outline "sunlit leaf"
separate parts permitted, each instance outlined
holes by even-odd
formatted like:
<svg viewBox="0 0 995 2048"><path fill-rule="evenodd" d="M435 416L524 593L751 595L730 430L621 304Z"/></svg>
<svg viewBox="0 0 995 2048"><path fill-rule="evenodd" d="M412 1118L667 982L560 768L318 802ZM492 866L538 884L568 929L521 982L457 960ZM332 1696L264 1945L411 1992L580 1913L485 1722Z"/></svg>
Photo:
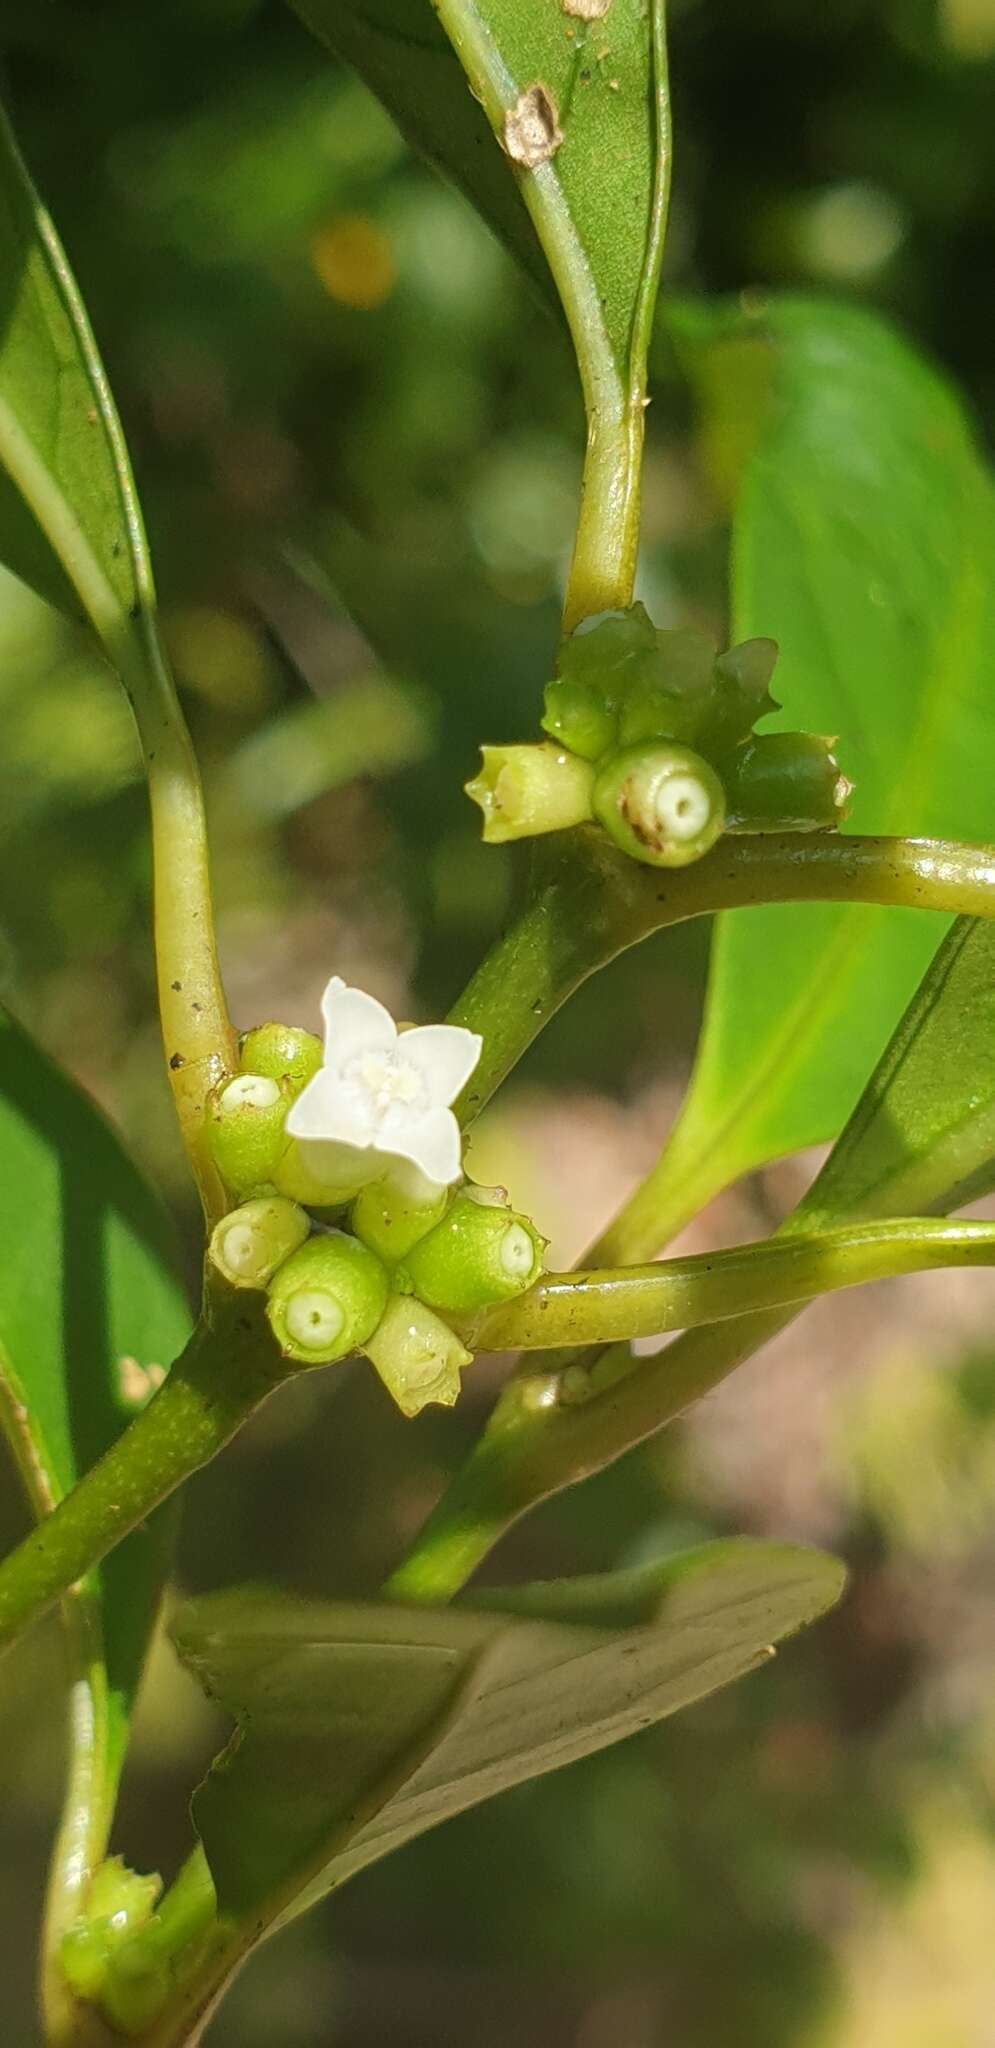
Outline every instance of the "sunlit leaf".
<svg viewBox="0 0 995 2048"><path fill-rule="evenodd" d="M791 725L839 735L840 763L857 784L850 824L859 830L988 839L995 835L995 514L992 485L958 401L938 373L881 322L863 311L801 300L773 299L762 307L685 313L677 333L701 400L704 444L713 473L734 494L733 635L772 634L783 649L774 687ZM732 1178L795 1148L832 1137L841 1128L942 933L942 920L920 912L801 905L725 913L718 924L704 1033L690 1095L673 1137L660 1194L661 1237Z"/></svg>
<svg viewBox="0 0 995 2048"><path fill-rule="evenodd" d="M63 1497L145 1402L189 1335L189 1313L176 1273L176 1247L168 1218L98 1111L7 1015L0 1011L0 1423L12 1448L33 1511L40 1519ZM126 1743L130 1713L157 1609L168 1558L168 1521L160 1515L126 1540L64 1604L76 1684L87 1695L87 1712L78 1697L70 1726L75 1798L68 1807L60 1852L67 1906L103 1850Z"/></svg>
<svg viewBox="0 0 995 2048"><path fill-rule="evenodd" d="M206 1688L240 1722L240 1735L214 1766L193 1808L224 1910L250 1919L253 1930L288 1919L370 1863L460 1810L653 1724L766 1661L772 1645L833 1605L843 1586L843 1567L820 1552L743 1540L721 1543L625 1574L491 1595L486 1609L320 1606L243 1593L213 1595L186 1608L174 1630L179 1650Z"/></svg>

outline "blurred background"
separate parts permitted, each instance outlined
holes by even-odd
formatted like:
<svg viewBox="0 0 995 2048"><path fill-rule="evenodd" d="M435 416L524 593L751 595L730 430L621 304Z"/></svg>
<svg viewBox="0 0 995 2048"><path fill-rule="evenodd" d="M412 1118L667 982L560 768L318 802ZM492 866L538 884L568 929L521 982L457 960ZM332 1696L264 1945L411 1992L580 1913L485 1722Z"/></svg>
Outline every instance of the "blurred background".
<svg viewBox="0 0 995 2048"><path fill-rule="evenodd" d="M382 111L273 0L4 0L0 59L15 124L83 287L127 429L153 543L165 625L207 782L224 968L238 1024L285 1016L311 1026L330 971L370 987L403 1016L440 1016L507 915L518 871L505 849L483 850L462 788L480 739L527 738L549 666L575 507L582 421L563 339L464 203L412 160ZM683 1425L521 1526L488 1569L491 1579L602 1568L738 1529L823 1541L848 1556L854 1579L843 1609L764 1673L648 1736L496 1802L382 1864L257 1957L210 2032L211 2048L495 2048L931 2048L990 2048L995 2039L995 1648L990 1597L995 1498L995 1365L984 1282L944 1274L818 1307ZM672 0L678 167L666 275L681 291L801 284L861 298L892 312L959 377L990 431L995 393L995 0ZM161 1067L153 998L145 799L124 699L84 641L13 579L0 576L0 994L109 1109L181 1218L194 1274L196 1229ZM495 1373L482 1363L457 1410L405 1425L367 1372L320 1376L275 1403L188 1495L178 1574L187 1591L259 1577L330 1595L371 1591L413 1531L494 1398ZM657 1152L688 1072L702 996L707 934L698 928L647 944L589 987L547 1033L479 1129L470 1164L534 1212L561 1263L573 1259ZM0 1673L0 1974L10 2043L31 2041L33 1927L59 1772L62 1704L56 1631L35 1635ZM642 593L660 621L724 627L725 532L695 463L684 393L663 384L650 413ZM140 1719L118 1846L171 1872L187 1846L184 1800L220 1731L166 1649L158 1650ZM687 1240L702 1246L766 1231L802 1191L812 1162L790 1161L722 1200ZM4 1545L24 1521L12 1476L0 1502Z"/></svg>

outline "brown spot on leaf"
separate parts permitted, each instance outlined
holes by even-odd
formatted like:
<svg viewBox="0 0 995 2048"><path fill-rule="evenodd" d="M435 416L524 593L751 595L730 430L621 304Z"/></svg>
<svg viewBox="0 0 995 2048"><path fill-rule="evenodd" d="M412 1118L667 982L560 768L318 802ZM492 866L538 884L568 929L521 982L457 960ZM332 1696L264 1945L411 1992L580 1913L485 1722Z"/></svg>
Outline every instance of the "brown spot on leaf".
<svg viewBox="0 0 995 2048"><path fill-rule="evenodd" d="M547 87L537 82L523 92L506 114L503 135L504 149L513 161L528 169L533 169L550 159L560 147L564 139L559 124L556 104Z"/></svg>

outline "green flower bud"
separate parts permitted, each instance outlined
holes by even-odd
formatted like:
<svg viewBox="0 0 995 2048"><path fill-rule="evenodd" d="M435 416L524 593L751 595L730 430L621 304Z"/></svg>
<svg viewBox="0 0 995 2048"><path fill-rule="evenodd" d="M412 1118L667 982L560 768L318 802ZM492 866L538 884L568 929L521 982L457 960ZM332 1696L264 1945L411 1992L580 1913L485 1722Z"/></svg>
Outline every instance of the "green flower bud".
<svg viewBox="0 0 995 2048"><path fill-rule="evenodd" d="M395 1294L390 1297L384 1315L364 1349L391 1396L406 1417L413 1418L429 1403L451 1407L459 1396L461 1370L472 1363L472 1355L453 1332L428 1306L411 1296Z"/></svg>
<svg viewBox="0 0 995 2048"><path fill-rule="evenodd" d="M657 633L644 607L638 603L627 610L603 613L586 618L560 644L557 664L559 675L565 680L593 686L608 704L617 704L625 693L632 679L641 672L647 659L656 652Z"/></svg>
<svg viewBox="0 0 995 2048"><path fill-rule="evenodd" d="M310 1238L277 1271L269 1287L268 1319L284 1355L302 1365L332 1364L368 1342L383 1314L388 1292L387 1273L378 1258L355 1238L337 1230Z"/></svg>
<svg viewBox="0 0 995 2048"><path fill-rule="evenodd" d="M414 1246L404 1262L404 1277L422 1301L454 1314L467 1313L516 1296L531 1286L541 1272L543 1242L528 1219L486 1199L479 1201L471 1189L459 1192L442 1221Z"/></svg>
<svg viewBox="0 0 995 2048"><path fill-rule="evenodd" d="M413 1199L395 1179L382 1179L363 1188L355 1200L350 1217L351 1227L357 1237L382 1259L393 1265L439 1222L447 1207L451 1192L449 1187L439 1187L428 1200Z"/></svg>
<svg viewBox="0 0 995 2048"><path fill-rule="evenodd" d="M483 839L493 844L560 830L591 818L591 793L594 777L594 768L574 754L551 744L530 746L485 746L481 749L483 764L480 774L465 785L466 792L480 807L484 818Z"/></svg>
<svg viewBox="0 0 995 2048"><path fill-rule="evenodd" d="M284 1198L274 1196L258 1198L238 1208L223 1218L214 1229L209 1243L209 1256L214 1266L230 1284L238 1288L264 1289L279 1267L309 1236L311 1223L303 1208Z"/></svg>
<svg viewBox="0 0 995 2048"><path fill-rule="evenodd" d="M245 1195L273 1181L274 1169L285 1143L283 1129L290 1099L274 1078L245 1072L214 1089L209 1097L205 1114L209 1149L224 1183L235 1195Z"/></svg>
<svg viewBox="0 0 995 2048"><path fill-rule="evenodd" d="M812 734L774 733L754 737L732 755L726 766L725 777L730 814L729 829L743 832L831 829L839 825L845 817L853 785L840 771L831 740Z"/></svg>
<svg viewBox="0 0 995 2048"><path fill-rule="evenodd" d="M778 642L768 638L755 638L744 642L717 657L714 663L714 685L711 707L697 736L697 743L712 759L719 759L750 734L759 719L779 708L767 689L778 661Z"/></svg>
<svg viewBox="0 0 995 2048"><path fill-rule="evenodd" d="M599 759L615 742L617 719L612 704L595 684L576 681L568 677L561 677L546 684L544 695L544 714L540 722L543 728L553 739L576 755L590 761Z"/></svg>
<svg viewBox="0 0 995 2048"><path fill-rule="evenodd" d="M594 812L619 848L642 863L665 868L680 868L704 856L721 834L725 821L725 795L716 773L701 756L675 743L660 742L656 747L627 749L610 758L599 773L594 792Z"/></svg>
<svg viewBox="0 0 995 2048"><path fill-rule="evenodd" d="M130 1870L119 1856L106 1859L96 1870L87 1889L85 1911L74 1920L65 1933L60 1944L60 1962L69 1988L81 1999L93 2002L103 1994L112 1957L128 1936L147 1924L163 1887L157 1875L142 1876Z"/></svg>
<svg viewBox="0 0 995 2048"><path fill-rule="evenodd" d="M298 1141L291 1138L280 1154L271 1176L272 1184L279 1194L312 1210L339 1210L354 1198L365 1181L356 1177L344 1185L333 1185L321 1179L309 1164Z"/></svg>
<svg viewBox="0 0 995 2048"><path fill-rule="evenodd" d="M275 1023L268 1023L252 1029L240 1040L240 1065L243 1072L264 1076L279 1082L291 1101L322 1065L322 1044L316 1036L298 1027Z"/></svg>
<svg viewBox="0 0 995 2048"><path fill-rule="evenodd" d="M125 2035L136 2036L144 2033L156 2019L166 2002L172 1987L171 1975L165 1961L137 1949L133 1952L125 1948L120 1955L112 1955L99 2002L112 2025Z"/></svg>

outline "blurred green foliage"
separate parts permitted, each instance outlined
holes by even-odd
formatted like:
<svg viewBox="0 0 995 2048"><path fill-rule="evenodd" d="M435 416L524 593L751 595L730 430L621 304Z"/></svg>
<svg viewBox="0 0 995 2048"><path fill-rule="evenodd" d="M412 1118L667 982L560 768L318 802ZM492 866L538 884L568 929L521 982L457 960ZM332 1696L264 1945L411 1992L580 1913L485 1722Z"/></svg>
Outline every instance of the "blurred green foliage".
<svg viewBox="0 0 995 2048"><path fill-rule="evenodd" d="M561 333L460 199L411 160L380 110L279 5L249 0L6 0L0 42L5 89L30 165L62 232L90 309L132 446L170 639L207 782L226 973L240 1026L276 1013L308 1023L330 970L367 983L406 1014L440 1014L505 916L516 872L505 850L483 849L461 788L480 741L528 737L549 666L579 470L581 408ZM871 1376L835 1392L828 1321L808 1320L789 1354L793 1367L823 1344L825 1425L813 1442L781 1368L774 1418L762 1360L741 1377L755 1391L739 1465L683 1430L542 1511L506 1544L495 1573L589 1569L739 1525L785 1527L769 1465L823 1461L791 1496L792 1530L843 1547L856 1571L851 1600L774 1669L655 1734L498 1802L393 1858L261 1956L211 2031L212 2044L445 2048L472 2035L478 2047L623 2048L982 2048L995 1985L938 1936L932 1977L909 1905L954 1858L958 1927L990 1882L995 1749L984 1703L995 1659L980 1588L991 1562L995 1362L956 1326L956 1290L940 1281L951 1314L942 1380L913 1320L854 1312L851 1347ZM993 415L995 22L990 0L672 0L677 172L667 279L683 291L801 282L893 311L959 376L988 426ZM193 1220L159 1058L152 989L145 803L126 706L82 639L7 577L0 588L0 991L112 1110L181 1211ZM372 1591L483 1414L493 1389L482 1366L458 1414L401 1423L367 1375L297 1388L190 1490L180 1565L191 1589L261 1576L325 1594ZM486 1144L527 1187L551 1144L578 1185L555 1222L574 1251L619 1177L618 1157L668 1106L631 1090L685 1071L702 987L703 937L695 932L645 947L580 996L530 1056L526 1115L497 1121ZM52 1633L4 1666L0 1716L5 1801L0 1927L9 2038L30 2040L30 1930L54 1796L61 1705ZM642 593L662 623L724 626L725 528L689 448L688 399L675 379L651 407ZM193 1690L163 1655L149 1693L120 1847L175 1865L185 1846L181 1804L212 1741ZM919 2026L895 2002L887 1930L921 1968ZM20 1526L12 1485L0 1505L5 1540ZM776 1175L758 1199L786 1206ZM548 1090L569 1091L557 1123Z"/></svg>

